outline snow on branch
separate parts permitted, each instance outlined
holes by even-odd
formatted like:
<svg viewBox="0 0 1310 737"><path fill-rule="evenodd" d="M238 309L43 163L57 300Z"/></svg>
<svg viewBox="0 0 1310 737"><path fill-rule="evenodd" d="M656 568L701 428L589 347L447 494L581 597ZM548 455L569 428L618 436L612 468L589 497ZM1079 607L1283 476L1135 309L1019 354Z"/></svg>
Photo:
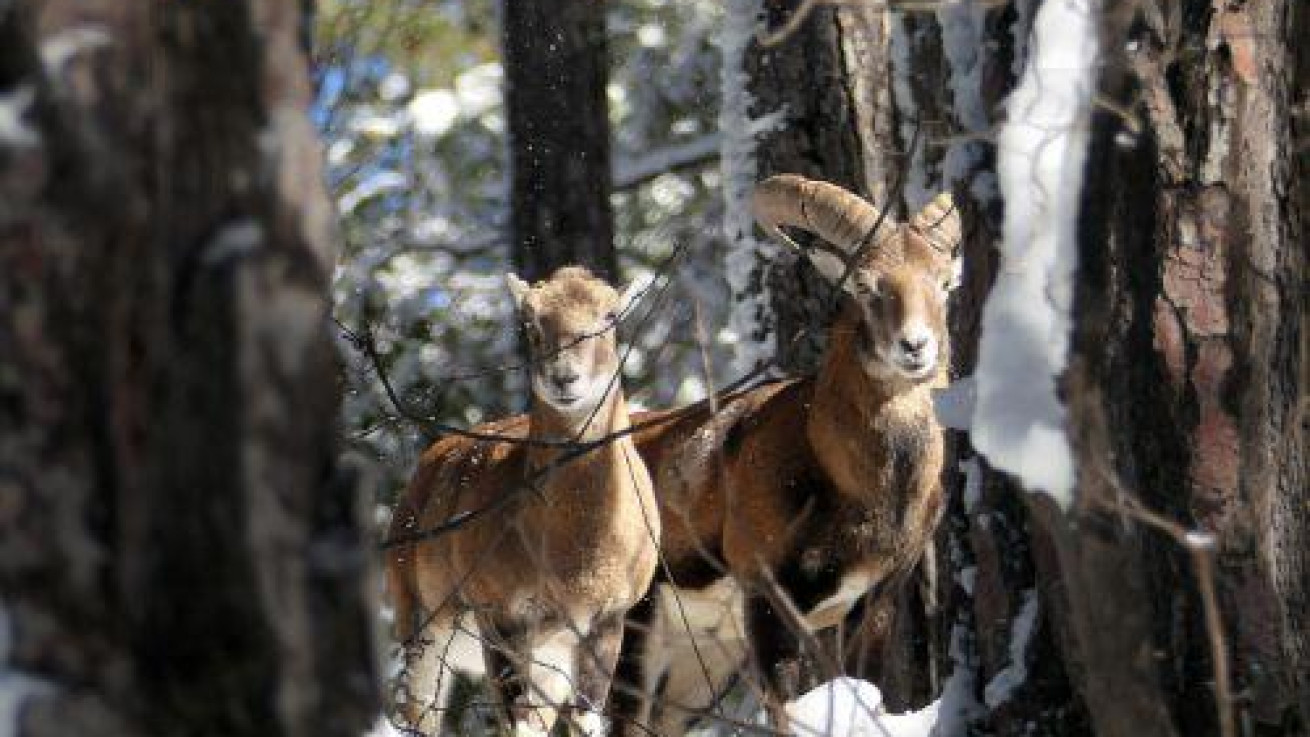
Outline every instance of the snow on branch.
<svg viewBox="0 0 1310 737"><path fill-rule="evenodd" d="M647 152L639 156L617 159L613 169L613 187L617 190L624 190L633 188L662 175L679 171L706 163L718 157L722 143L719 134L709 134L687 141L668 145Z"/></svg>
<svg viewBox="0 0 1310 737"><path fill-rule="evenodd" d="M1005 210L1000 272L984 307L979 362L976 374L977 402L971 425L972 443L994 466L1016 475L1027 488L1047 492L1065 507L1071 502L1075 478L1073 454L1064 430L1065 410L1056 395L1055 381L1065 366L1071 323L1071 310L1076 261L1076 229L1094 91L1099 3L1094 0L1047 0L1037 12L1025 71L1007 104L1008 119L998 140L998 170Z"/></svg>

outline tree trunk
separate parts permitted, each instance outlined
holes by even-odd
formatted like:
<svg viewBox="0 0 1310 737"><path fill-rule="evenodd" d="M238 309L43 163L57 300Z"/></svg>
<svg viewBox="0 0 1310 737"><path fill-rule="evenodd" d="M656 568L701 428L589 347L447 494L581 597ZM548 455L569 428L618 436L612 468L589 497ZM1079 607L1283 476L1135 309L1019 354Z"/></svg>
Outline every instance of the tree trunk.
<svg viewBox="0 0 1310 737"><path fill-rule="evenodd" d="M1291 129L1293 96L1306 94L1293 51L1307 21L1294 1L1217 5L1196 1L1134 19L1107 12L1103 33L1107 56L1101 89L1134 117L1103 112L1096 121L1084 205L1074 362L1069 373L1073 427L1082 468L1078 522L1059 558L1067 589L1088 599L1086 608L1070 597L1077 656L1089 666L1084 693L1100 734L1208 734L1243 723L1260 734L1306 728L1305 703L1306 458L1299 407L1303 402L1306 358L1302 332L1305 266L1300 217L1304 200L1304 161L1298 170L1284 153L1296 149ZM1184 528L1214 536L1213 550L1196 562L1184 541L1144 527L1124 498L1132 498ZM1219 617L1212 624L1204 607L1211 556ZM1162 692L1161 714L1143 720L1143 700ZM1120 692L1097 687L1110 680L1126 687ZM1237 713L1230 718L1215 715L1226 704ZM1111 621L1119 630L1113 640L1102 625ZM1228 668L1232 684L1218 685ZM1214 640L1216 625L1227 647Z"/></svg>
<svg viewBox="0 0 1310 737"><path fill-rule="evenodd" d="M1145 521L1152 513L1175 527L1214 535L1214 574L1234 722L1251 734L1304 734L1307 716L1305 641L1306 461L1304 447L1304 252L1300 244L1307 158L1303 152L1306 55L1293 40L1307 35L1307 11L1294 1L1220 5L1199 1L1134 10L1135 6L1103 5L1101 97L1084 184L1073 354L1063 387L1080 471L1077 506L1066 514L979 463L955 481L946 527L953 594L947 598L947 619L957 624L951 646L962 655L940 664L944 672L966 672L977 707L969 721L989 732L1128 735L1222 734L1215 696L1215 659L1203 595L1206 555ZM1027 59L1029 27L1040 2L1019 2L992 9L949 8L895 17L893 39L898 114L948 122L952 136L911 159L910 185L942 178L955 187L966 217L966 280L951 313L959 374L972 372L981 308L997 266L988 244L998 237L1003 202L994 195L993 149L985 144L972 155L961 149L1000 121L996 111ZM1035 629L1019 626L1031 594L1036 610ZM1027 671L1017 688L1003 691L1016 663ZM1148 512L1129 512L1135 498Z"/></svg>
<svg viewBox="0 0 1310 737"><path fill-rule="evenodd" d="M1064 387L1080 469L1080 504L1067 516L973 457L964 434L952 433L962 473L948 467L951 505L940 537L947 630L935 631L941 676L961 677L974 704L964 715L973 728L1000 734L1219 734L1211 637L1193 551L1122 510L1126 493L1180 527L1215 534L1215 580L1231 675L1232 720L1257 734L1304 733L1306 722L1306 465L1303 417L1306 347L1301 322L1304 306L1305 121L1307 53L1292 41L1307 36L1310 12L1294 1L1213 6L1197 0L1133 14L1135 6L1104 5L1102 99L1109 102L1095 120L1083 205L1074 354ZM898 144L905 153L905 185L891 207L904 212L940 187L953 189L966 221L966 282L953 301L954 374L967 377L976 361L979 316L997 267L994 250L1004 205L996 193L994 130L1004 119L1001 105L1027 60L1032 19L1042 3L1020 1L1001 6L965 5L887 13L890 75ZM868 674L884 686L893 709L921 705L924 660L899 656L893 648ZM915 630L918 606L902 603L891 643L904 643ZM865 67L863 74L884 80L889 68Z"/></svg>
<svg viewBox="0 0 1310 737"><path fill-rule="evenodd" d="M865 197L899 220L910 207L917 211L931 196L924 179L913 192L906 175L923 156L922 136L911 132L920 121L903 122L894 104L893 34L898 16L865 4L813 5L791 0L766 0L761 33L746 58L755 117L782 112L782 123L760 136L757 158L758 179L778 173L795 173L836 183ZM852 669L878 683L889 705L900 710L930 700L937 688L934 635L937 586L935 581L907 588L877 610L860 613L864 622L848 653ZM769 262L763 286L767 290L773 327L773 357L781 371L795 375L816 370L838 302L829 285L802 259L783 249ZM915 69L914 79L935 80L933 68L923 62Z"/></svg>
<svg viewBox="0 0 1310 737"><path fill-rule="evenodd" d="M612 283L618 277L611 206L610 139L606 92L608 64L604 3L587 0L534 0L503 3L503 49L506 74L511 178L511 228L515 264L529 281L545 278L559 266L581 263Z"/></svg>
<svg viewBox="0 0 1310 737"><path fill-rule="evenodd" d="M934 640L932 661L902 647L888 652L887 663L869 672L875 678L903 684L930 683L935 687L927 697L921 689L894 688L888 697L896 709L915 708L958 683L954 705L970 728L998 734L1023 733L1078 735L1087 731L1085 708L1073 692L1059 646L1063 626L1058 585L1043 574L1053 565L1054 541L1046 531L1033 525L1021 486L976 456L964 432L947 432L951 450L946 471L947 511L937 538L937 572L924 585L938 590L936 621L922 624L922 607L902 601L890 642L901 643L907 627ZM1003 206L997 187L995 132L1004 119L1002 106L1024 64L1036 1L1022 0L1002 5L975 3L950 4L931 10L906 9L887 13L891 39L890 70L899 144L906 152L900 196L906 210L914 211L938 190L951 190L964 220L963 282L951 298L952 378L967 380L976 367L982 309L999 265L994 243L1000 238Z"/></svg>
<svg viewBox="0 0 1310 737"><path fill-rule="evenodd" d="M890 189L903 158L895 140L889 85L884 71L888 68L888 40L883 11L856 4L812 7L802 20L799 0L765 0L762 39L751 45L746 61L754 117L780 112L784 118L776 128L760 136L757 157L758 179L779 173L797 173L839 184L880 204L888 203ZM780 370L794 374L816 371L835 302L832 291L804 260L785 250L771 263L765 285L775 322L775 359Z"/></svg>
<svg viewBox="0 0 1310 737"><path fill-rule="evenodd" d="M0 687L17 700L18 733L26 735L357 735L377 711L371 587L355 485L337 460L337 377L328 331L327 285L335 254L331 207L321 187L318 146L306 113L310 98L299 3L239 0L197 5L48 0L10 4L0 11L0 211L0 641Z"/></svg>

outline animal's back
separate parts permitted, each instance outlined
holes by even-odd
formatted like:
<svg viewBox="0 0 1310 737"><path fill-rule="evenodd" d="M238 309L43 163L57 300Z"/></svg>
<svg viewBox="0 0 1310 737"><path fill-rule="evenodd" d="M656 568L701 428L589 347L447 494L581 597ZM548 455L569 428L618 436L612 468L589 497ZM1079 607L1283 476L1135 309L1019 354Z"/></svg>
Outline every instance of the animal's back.
<svg viewBox="0 0 1310 737"><path fill-rule="evenodd" d="M459 527L412 544L399 546L390 552L388 563L390 585L405 588L426 610L453 604L455 592L480 598L487 593L476 568L467 561L470 551L487 551L516 541L506 533L505 519L515 503L501 498L501 494L517 494L524 476L524 446L519 443L478 440L462 435L449 435L433 443L421 457L410 482L393 512L388 539L399 539L441 527L464 513L472 516ZM527 433L526 416L517 416L476 426L475 433L521 438Z"/></svg>
<svg viewBox="0 0 1310 737"><path fill-rule="evenodd" d="M663 550L675 583L683 588L701 588L720 578L724 574L722 540L727 511L726 480L724 474L729 455L755 416L769 406L779 394L796 384L796 379L771 382L746 390L719 397L712 413L708 406L695 410L682 409L640 413L634 416L634 425L650 425L637 433L635 440L638 449L650 469L659 503L663 525Z"/></svg>

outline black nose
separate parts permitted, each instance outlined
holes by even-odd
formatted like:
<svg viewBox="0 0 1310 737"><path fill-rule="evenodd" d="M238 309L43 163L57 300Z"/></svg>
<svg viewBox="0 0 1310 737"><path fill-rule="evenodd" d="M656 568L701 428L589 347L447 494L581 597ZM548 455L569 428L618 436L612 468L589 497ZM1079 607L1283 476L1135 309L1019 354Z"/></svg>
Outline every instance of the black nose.
<svg viewBox="0 0 1310 737"><path fill-rule="evenodd" d="M558 373L554 375L553 379L556 385L563 389L567 388L576 383L579 378L578 373L570 371L563 373Z"/></svg>
<svg viewBox="0 0 1310 737"><path fill-rule="evenodd" d="M918 354L925 348L928 342L928 337L919 336L912 338L901 338L899 341L900 348L909 354Z"/></svg>

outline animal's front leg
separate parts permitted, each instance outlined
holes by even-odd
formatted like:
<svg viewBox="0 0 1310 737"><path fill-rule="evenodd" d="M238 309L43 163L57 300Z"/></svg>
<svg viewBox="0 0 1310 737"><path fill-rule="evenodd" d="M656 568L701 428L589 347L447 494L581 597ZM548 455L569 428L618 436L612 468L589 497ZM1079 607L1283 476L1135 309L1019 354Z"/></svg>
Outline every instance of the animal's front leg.
<svg viewBox="0 0 1310 737"><path fill-rule="evenodd" d="M577 687L575 666L581 633L564 624L549 630L534 633L525 659L528 685L526 692L519 698L513 710L515 737L543 737L549 733L561 710L567 710L572 703Z"/></svg>
<svg viewBox="0 0 1310 737"><path fill-rule="evenodd" d="M617 737L628 737L632 735L648 735L650 717L651 695L647 691L646 653L648 636L654 620L657 604L655 591L653 587L626 615L619 657L616 664L614 680L611 686L611 699L613 719L611 734Z"/></svg>
<svg viewBox="0 0 1310 737"><path fill-rule="evenodd" d="M604 721L603 714L608 701L621 646L623 642L625 617L623 613L604 614L594 622L590 631L582 641L577 653L578 697L574 706L571 722L576 731L589 737L596 737L604 733Z"/></svg>
<svg viewBox="0 0 1310 737"><path fill-rule="evenodd" d="M484 651L490 685L502 707L502 718L513 737L544 737L549 734L559 712L571 704L575 688L574 666L580 634L564 626L545 626L541 623L526 626L496 621L490 617L481 617L480 625L491 639Z"/></svg>
<svg viewBox="0 0 1310 737"><path fill-rule="evenodd" d="M529 689L526 664L528 648L526 629L519 625L500 621L496 617L479 615L477 619L479 628L484 638L483 651L488 686L497 705L497 715L503 731L517 730L516 705L523 701Z"/></svg>
<svg viewBox="0 0 1310 737"><path fill-rule="evenodd" d="M799 634L793 632L766 597L754 592L746 600L746 627L756 668L762 680L765 705L774 727L784 734L789 728L789 719L785 709L785 704L799 695L803 677L803 661Z"/></svg>

